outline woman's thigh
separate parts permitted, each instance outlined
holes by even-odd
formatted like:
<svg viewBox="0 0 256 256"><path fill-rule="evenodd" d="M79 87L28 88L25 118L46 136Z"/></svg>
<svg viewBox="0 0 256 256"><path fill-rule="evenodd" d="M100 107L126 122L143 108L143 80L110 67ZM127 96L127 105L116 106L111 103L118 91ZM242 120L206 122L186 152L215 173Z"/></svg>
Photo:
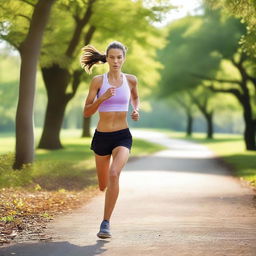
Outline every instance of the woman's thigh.
<svg viewBox="0 0 256 256"><path fill-rule="evenodd" d="M100 187L103 186L104 188L107 184L108 177L109 173L109 171L111 160L111 155L102 156L95 154L95 158L96 166L97 173Z"/></svg>
<svg viewBox="0 0 256 256"><path fill-rule="evenodd" d="M110 174L120 174L121 171L125 165L129 157L129 150L127 147L121 146L117 146L119 147L114 148L112 152L112 156L113 158L112 163L110 169Z"/></svg>

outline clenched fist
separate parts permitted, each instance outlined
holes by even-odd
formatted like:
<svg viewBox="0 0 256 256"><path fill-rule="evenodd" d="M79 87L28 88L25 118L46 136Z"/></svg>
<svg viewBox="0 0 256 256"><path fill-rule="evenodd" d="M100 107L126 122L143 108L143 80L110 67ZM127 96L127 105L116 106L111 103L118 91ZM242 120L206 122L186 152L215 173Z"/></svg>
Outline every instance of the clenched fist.
<svg viewBox="0 0 256 256"><path fill-rule="evenodd" d="M105 98L103 99L108 99L115 95L116 93L116 88L115 87L111 87L108 89L107 90L102 96Z"/></svg>
<svg viewBox="0 0 256 256"><path fill-rule="evenodd" d="M132 120L137 121L139 120L139 112L138 111L134 109L131 114L131 116Z"/></svg>

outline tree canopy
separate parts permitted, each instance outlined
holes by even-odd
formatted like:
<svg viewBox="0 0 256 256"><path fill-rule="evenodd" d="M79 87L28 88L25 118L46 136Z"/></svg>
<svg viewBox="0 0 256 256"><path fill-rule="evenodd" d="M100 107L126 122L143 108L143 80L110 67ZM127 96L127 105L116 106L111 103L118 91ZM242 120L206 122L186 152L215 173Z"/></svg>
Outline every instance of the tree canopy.
<svg viewBox="0 0 256 256"><path fill-rule="evenodd" d="M243 28L237 20L231 19L221 22L219 22L219 13L209 11L203 16L192 16L186 17L171 24L169 27L168 43L164 49L160 53L160 57L164 67L162 73L162 78L161 87L162 85L161 95L167 96L177 91L180 91L189 88L194 88L201 84L203 80L195 76L197 73L205 76L214 77L218 71L222 58L231 58L239 47L237 42L243 32Z"/></svg>
<svg viewBox="0 0 256 256"><path fill-rule="evenodd" d="M255 150L255 123L254 102L256 83L254 68L255 66L255 59L247 56L240 50L240 46L238 42L241 36L245 31L245 26L236 19L232 17L224 19L219 12L206 9L204 15L192 17L187 17L176 22L170 25L169 29L169 42L160 54L164 67L162 74L162 79L160 93L160 97L167 97L179 91L189 91L199 86L205 85L214 92L229 93L236 97L244 112L245 130L244 135L247 149ZM223 61L229 62L235 70L233 73L224 74L222 65Z"/></svg>
<svg viewBox="0 0 256 256"><path fill-rule="evenodd" d="M249 55L255 58L256 58L256 0L204 0L205 3L215 9L221 9L225 16L229 16L232 15L240 19L241 23L246 23L246 33L241 36L240 43L241 44L244 51Z"/></svg>

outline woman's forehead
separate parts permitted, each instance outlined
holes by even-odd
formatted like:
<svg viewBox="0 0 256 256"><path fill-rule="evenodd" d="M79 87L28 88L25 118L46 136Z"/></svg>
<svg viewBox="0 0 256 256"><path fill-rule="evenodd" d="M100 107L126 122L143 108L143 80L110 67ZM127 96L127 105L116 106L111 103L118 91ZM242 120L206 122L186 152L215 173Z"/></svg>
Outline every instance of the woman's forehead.
<svg viewBox="0 0 256 256"><path fill-rule="evenodd" d="M123 55L123 51L121 49L115 48L111 48L110 50L109 48L108 55L115 55L113 56L119 55Z"/></svg>

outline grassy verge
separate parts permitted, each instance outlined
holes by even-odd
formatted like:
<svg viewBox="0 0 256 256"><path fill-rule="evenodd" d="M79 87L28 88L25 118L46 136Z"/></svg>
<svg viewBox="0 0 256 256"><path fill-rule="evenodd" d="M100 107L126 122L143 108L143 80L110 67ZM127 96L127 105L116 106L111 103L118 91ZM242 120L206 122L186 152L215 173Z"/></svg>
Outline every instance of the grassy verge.
<svg viewBox="0 0 256 256"><path fill-rule="evenodd" d="M226 134L215 134L213 140L205 138L205 134L201 133L194 133L192 138L187 138L183 132L173 132L166 130L157 130L165 133L169 136L173 138L177 138L189 140L198 143L202 144L206 146L212 150L217 156L221 158L232 167L235 176L239 177L249 182L252 186L256 188L256 151L246 151L242 135Z"/></svg>

